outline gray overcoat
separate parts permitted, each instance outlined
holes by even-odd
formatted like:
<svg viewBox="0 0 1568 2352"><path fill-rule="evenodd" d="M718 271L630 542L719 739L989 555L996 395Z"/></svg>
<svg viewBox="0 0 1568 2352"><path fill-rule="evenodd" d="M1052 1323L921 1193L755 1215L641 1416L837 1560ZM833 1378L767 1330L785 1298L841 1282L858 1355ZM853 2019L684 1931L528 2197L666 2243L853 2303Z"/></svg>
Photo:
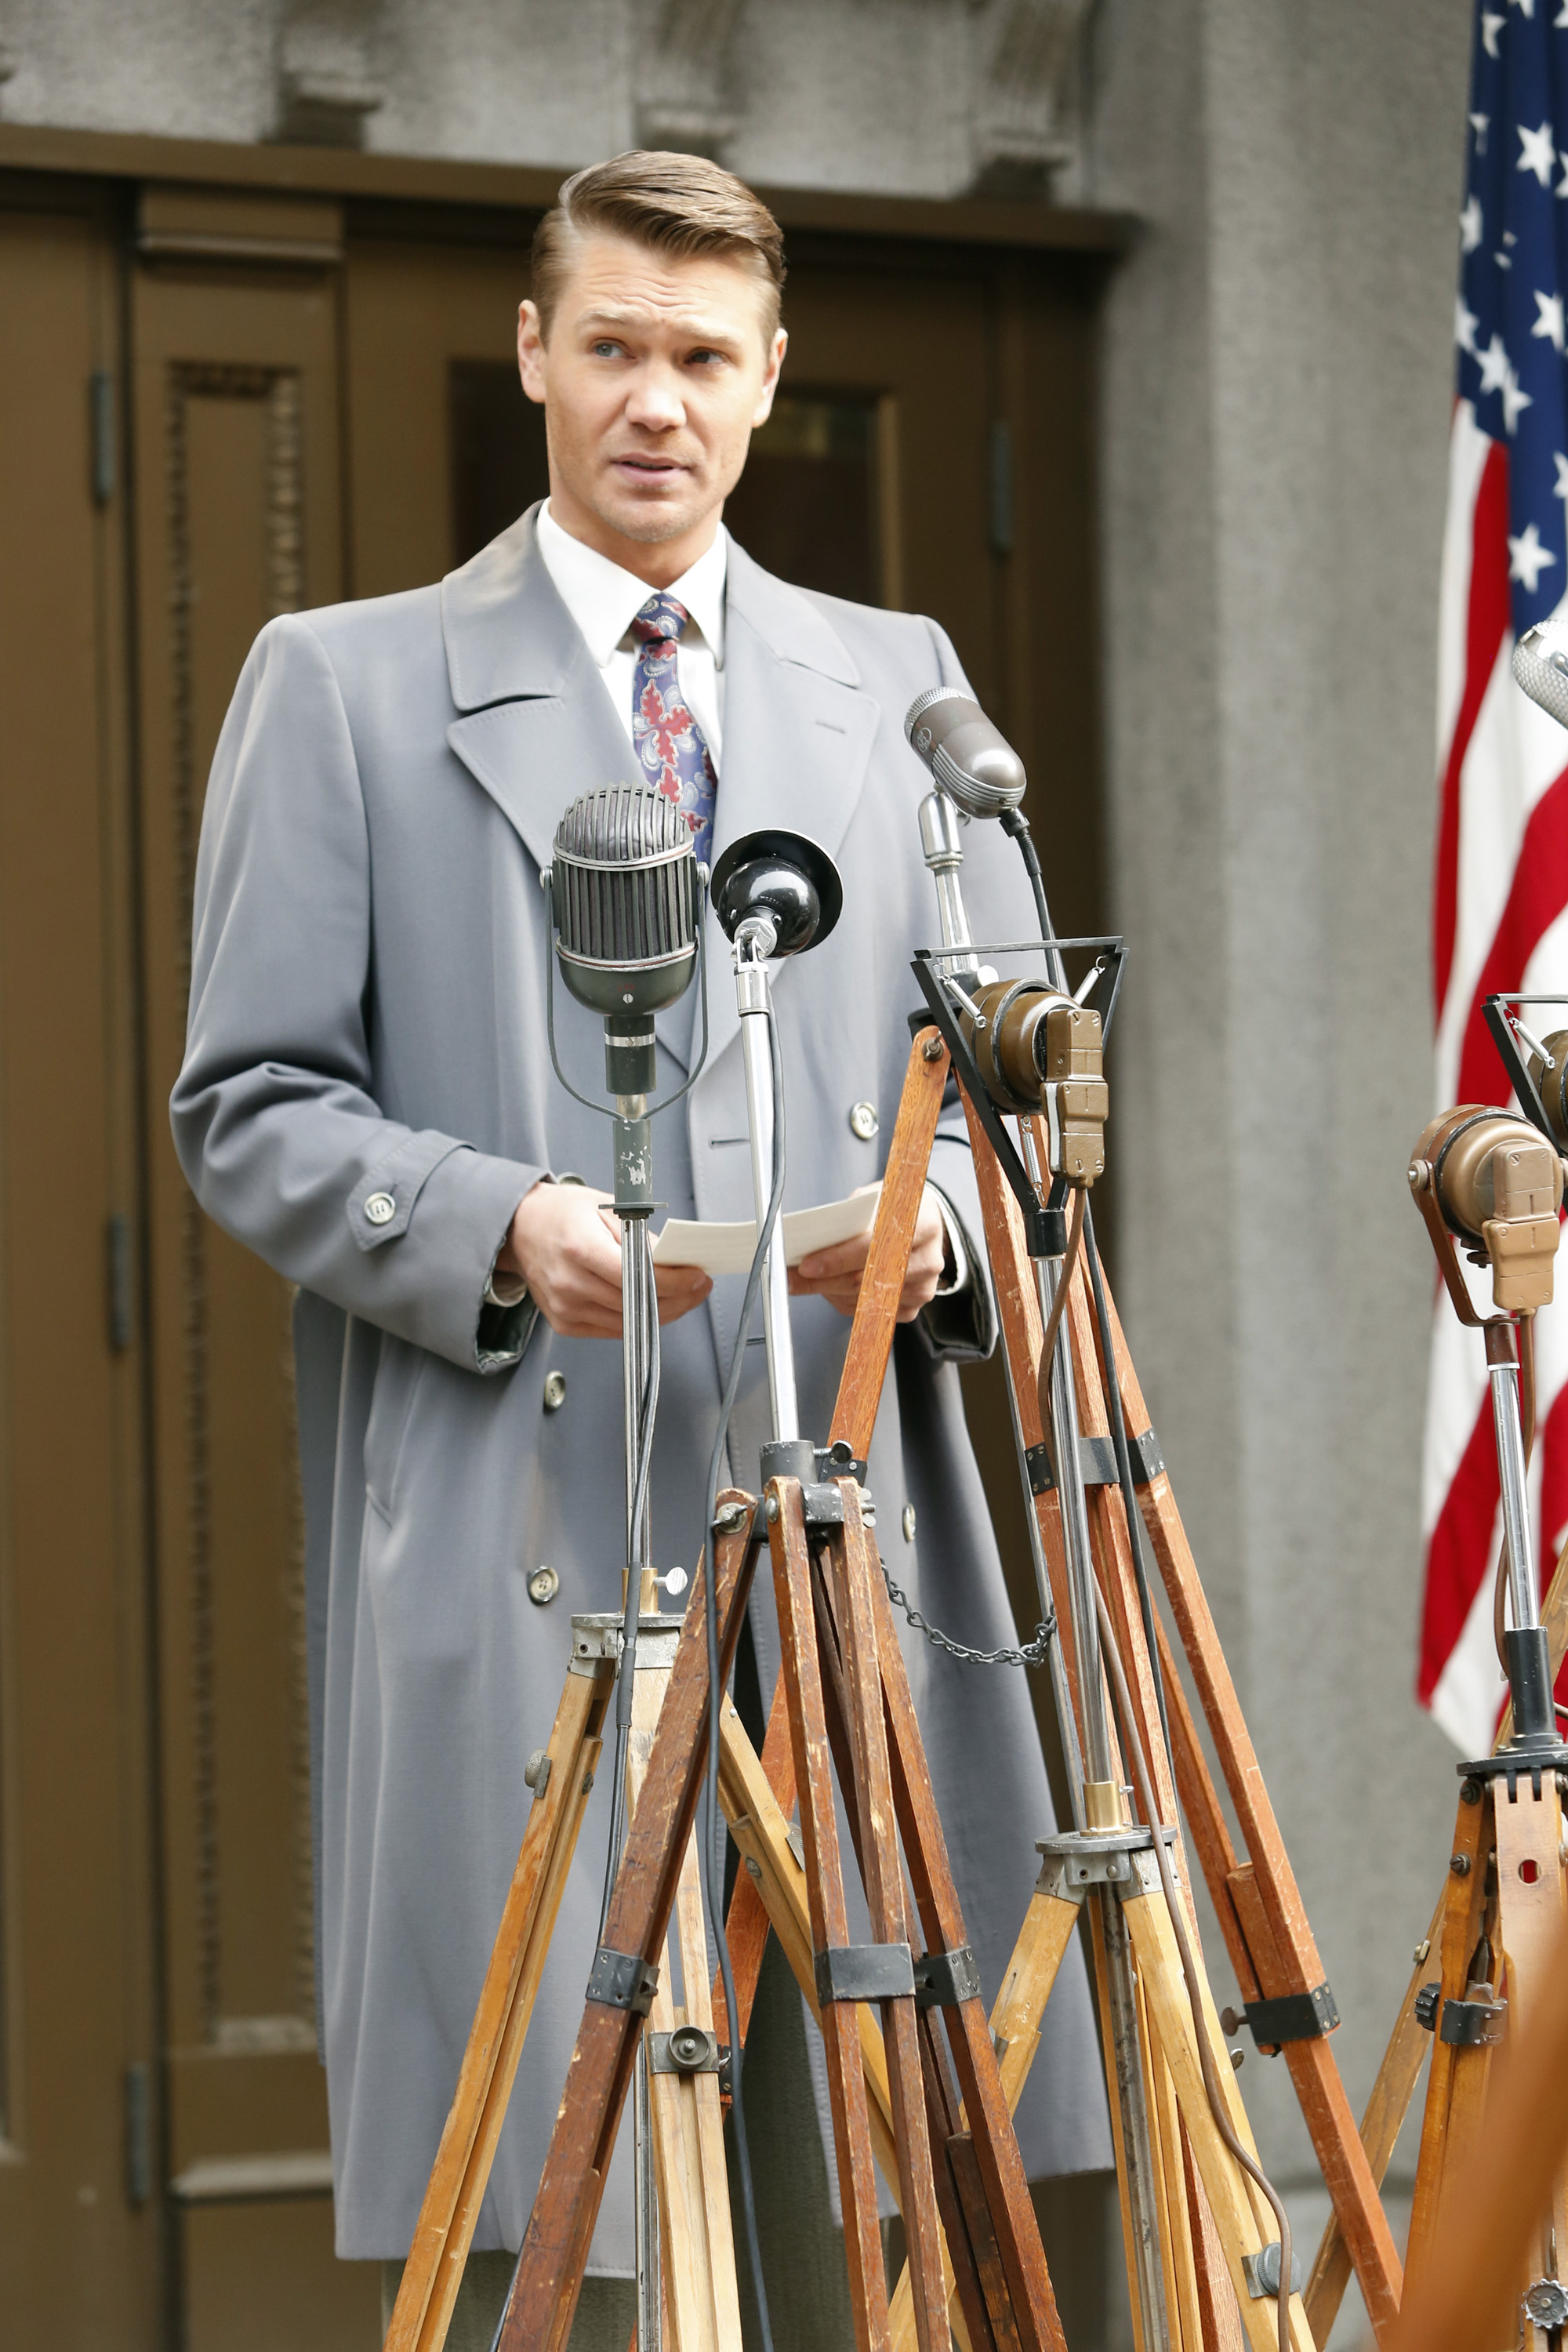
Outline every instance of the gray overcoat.
<svg viewBox="0 0 1568 2352"><path fill-rule="evenodd" d="M544 1171L610 1184L608 1122L576 1106L553 1076L545 1043L546 916L539 876L563 806L588 786L639 780L627 734L536 550L531 513L437 587L272 621L255 643L226 719L208 787L196 881L187 1057L171 1105L180 1161L206 1212L300 1288L295 1333L307 1531L321 1990L341 2255L395 2257L407 2250L530 1803L522 1765L548 1736L568 1658L572 1612L618 1608L624 1538L621 1359L615 1342L560 1339L531 1312L485 1307L481 1294L518 1202ZM915 819L924 783L900 722L915 693L961 672L933 624L789 588L732 547L729 566L723 750L714 847L768 822L813 835L843 868L844 918L825 945L775 974L787 1096L788 1207L835 1198L880 1173L908 1055L911 950L937 934ZM900 1334L868 1475L893 1574L929 1615L979 1646L1014 1639L952 1359L992 1344L991 1297L978 1266L970 1291ZM910 1635L907 1653L963 1906L989 2000L1025 1912L1051 1808L1023 1675L952 1664ZM519 2245L555 2113L595 1939L610 1776L599 1775L475 2242L481 2249ZM654 1123L656 1191L677 1215L737 1220L752 1214L738 1022L725 943L710 927L709 1063L684 1106ZM665 1333L652 1495L656 1559L690 1568L700 1547L704 1475L742 1287L736 1277ZM1109 2134L1086 1982L1075 1948L1058 1985L1019 2126L1034 2176L1110 2164ZM977 935L1017 938L1033 924L1020 866L994 826L968 829L966 882ZM848 1326L825 1300L794 1307L803 1427L826 1432ZM931 1174L976 1238L978 1208L961 1115L947 1112ZM556 990L563 1057L586 1094L602 1088L602 1025ZM631 2270L631 2199L611 2179L591 2267ZM685 1076L694 992L660 1021L662 1087ZM765 1696L777 1669L777 1628L764 1565L752 1611ZM756 1348L734 1471L752 1486L763 1351ZM559 1597L536 1606L526 1579L546 1562L559 1572ZM847 1113L873 1103L880 1134L861 1140ZM545 1411L548 1373L564 1376L564 1402Z"/></svg>

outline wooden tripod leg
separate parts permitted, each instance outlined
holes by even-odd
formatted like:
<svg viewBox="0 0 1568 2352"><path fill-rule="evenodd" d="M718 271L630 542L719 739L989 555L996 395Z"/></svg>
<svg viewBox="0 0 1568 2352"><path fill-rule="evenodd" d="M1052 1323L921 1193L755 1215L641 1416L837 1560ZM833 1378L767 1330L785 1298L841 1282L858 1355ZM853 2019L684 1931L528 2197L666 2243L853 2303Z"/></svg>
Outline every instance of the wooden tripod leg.
<svg viewBox="0 0 1568 2352"><path fill-rule="evenodd" d="M830 1539L845 1602L841 1628L857 1796L862 1822L862 1869L873 1941L882 1946L911 1943L899 1852L881 1693L878 1631L871 1598L872 1564L855 1479L837 1480L844 1523ZM882 2002L883 2031L900 2168L900 2205L906 2226L918 2342L922 2352L945 2345L949 2335L923 2072L912 1992Z"/></svg>
<svg viewBox="0 0 1568 2352"><path fill-rule="evenodd" d="M876 1420L949 1068L949 1055L933 1026L919 1033L913 1041L828 1439L848 1442L857 1459L865 1459ZM739 2015L732 2040L744 2046L766 1942L767 1922L751 1882L738 1878L726 1923ZM763 1749L763 1767L787 1816L795 1802L791 1746L781 1684L773 1702ZM716 2011L722 2013L722 1990L715 1990Z"/></svg>
<svg viewBox="0 0 1568 2352"><path fill-rule="evenodd" d="M625 1982L658 1961L667 1936L681 1865L693 1827L707 1748L709 1693L705 1620L707 1570L696 1575L640 1800L615 1882L593 1993L586 2002L560 2107L498 2339L500 2352L560 2352L570 2332L611 2154L641 2034L645 1995L624 1990ZM731 1490L719 1500L715 1594L720 1673L730 1673L754 1562L752 1499Z"/></svg>
<svg viewBox="0 0 1568 2352"><path fill-rule="evenodd" d="M1171 2070L1197 2168L1215 2216L1245 2329L1256 2352L1279 2352L1275 2299L1253 2299L1242 2266L1245 2256L1255 2255L1278 2234L1271 2211L1226 2146L1209 2109L1197 2035L1173 1924L1152 1864L1134 1858L1144 1890L1123 1907L1154 2028ZM1206 1984L1201 1985L1203 2028L1229 2126L1249 2155L1257 2151ZM1314 2352L1300 2297L1290 2298L1291 2352Z"/></svg>
<svg viewBox="0 0 1568 2352"><path fill-rule="evenodd" d="M1447 1893L1436 1907L1403 2001L1361 2124L1360 2134L1375 2183L1382 2184L1426 2054L1427 2042L1414 2016L1414 1998L1430 1973L1426 1953L1438 1943ZM1352 2267L1337 2218L1331 2217L1320 2243L1305 2298L1315 2336L1321 2344L1331 2332ZM1542 1616L1547 1630L1553 1683L1568 1648L1568 1547L1558 1557ZM1498 1744L1511 1735L1511 1710L1505 1709Z"/></svg>
<svg viewBox="0 0 1568 2352"><path fill-rule="evenodd" d="M1442 1907L1437 1970L1441 1999L1463 1998L1472 1954L1481 1931L1485 1900L1486 1862L1491 1844L1490 1810L1477 1790L1470 1802L1468 1783L1459 1801L1450 1868ZM1430 2261L1444 2174L1455 2062L1461 2053L1434 2033L1406 2255L1406 2274L1419 2274Z"/></svg>
<svg viewBox="0 0 1568 2352"><path fill-rule="evenodd" d="M955 2073L1006 2278L1023 2352L1066 2352L1044 2250L983 2003L977 1996L942 2008ZM879 1574L872 1586L894 1801L927 1952L944 1955L967 1948L968 1939L931 1785L922 1741L887 1594Z"/></svg>
<svg viewBox="0 0 1568 2352"><path fill-rule="evenodd" d="M786 1822L732 1705L726 1701L721 1730L720 1801L746 1868L758 1890L765 1915L816 2023L822 2024L815 1984L813 1944L805 1873L797 1834ZM868 2009L858 2005L857 2017L873 2158L896 2196L899 2174L882 2036ZM952 2301L953 2273L944 2244L944 2280L953 2327L962 2352L972 2352L971 2337ZM912 2305L905 2294L905 2334L896 2320L890 2322L893 2347L914 2345Z"/></svg>
<svg viewBox="0 0 1568 2352"><path fill-rule="evenodd" d="M786 1694L801 1814L814 1951L847 1946L848 1933L827 1732L817 1652L810 1562L799 1482L784 1479L772 1483L768 1498L779 1506L770 1528L783 1661L780 1686ZM820 2007L835 2140L853 2319L859 2352L888 2347L888 2312L864 2080L852 2004L827 2001Z"/></svg>
<svg viewBox="0 0 1568 2352"><path fill-rule="evenodd" d="M591 1660L569 1670L547 1749L548 1769L538 1785L467 2045L454 2097L421 2207L385 2344L385 2352L439 2352L447 2332L600 1753L602 1727L614 1683L613 1661Z"/></svg>
<svg viewBox="0 0 1568 2352"><path fill-rule="evenodd" d="M1312 1992L1323 1980L1322 1965L1167 1476L1161 1467L1140 1491L1142 1515L1236 1812L1268 1934L1268 1948L1250 1954L1265 1998ZM1294 2088L1346 2242L1374 2331L1381 2340L1394 2326L1403 2287L1403 2270L1331 2047L1318 2035L1283 2045ZM1125 1423L1131 1433L1148 1429L1147 1412L1108 1285L1107 1306Z"/></svg>
<svg viewBox="0 0 1568 2352"><path fill-rule="evenodd" d="M649 2103L660 2210L667 2340L674 2352L728 2352L740 2342L740 2308L717 2075L652 2072ZM694 1834L682 1861L676 1901L676 1930L681 1962L682 2004L675 2003L666 1958L648 2017L647 2032L666 2036L686 2023L711 2029L700 1863ZM627 1764L628 1799L634 1820L650 1756L669 1670L655 1667L637 1671Z"/></svg>

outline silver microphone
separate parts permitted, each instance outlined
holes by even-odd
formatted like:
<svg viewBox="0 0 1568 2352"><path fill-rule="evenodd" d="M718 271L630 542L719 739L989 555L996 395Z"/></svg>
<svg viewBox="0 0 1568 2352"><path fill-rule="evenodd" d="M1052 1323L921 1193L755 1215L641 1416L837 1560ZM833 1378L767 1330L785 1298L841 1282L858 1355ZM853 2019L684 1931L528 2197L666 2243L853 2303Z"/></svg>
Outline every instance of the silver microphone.
<svg viewBox="0 0 1568 2352"><path fill-rule="evenodd" d="M909 742L929 769L937 783L968 816L995 819L1020 805L1027 785L1022 761L972 697L948 688L935 688L919 695L905 716L904 730Z"/></svg>
<svg viewBox="0 0 1568 2352"><path fill-rule="evenodd" d="M1511 666L1514 678L1529 697L1563 727L1568 727L1568 614L1561 607L1526 631L1515 646Z"/></svg>
<svg viewBox="0 0 1568 2352"><path fill-rule="evenodd" d="M677 1002L693 977L697 953L698 867L690 826L678 804L652 787L616 785L584 793L565 811L554 836L551 881L561 975L573 996L607 1019L628 1014L650 1014Z"/></svg>

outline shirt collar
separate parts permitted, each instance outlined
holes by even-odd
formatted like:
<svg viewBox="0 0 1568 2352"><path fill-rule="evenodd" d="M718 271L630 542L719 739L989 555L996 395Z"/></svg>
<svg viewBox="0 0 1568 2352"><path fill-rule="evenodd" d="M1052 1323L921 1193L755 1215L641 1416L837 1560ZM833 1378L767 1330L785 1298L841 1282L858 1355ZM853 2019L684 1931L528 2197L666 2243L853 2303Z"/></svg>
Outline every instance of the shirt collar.
<svg viewBox="0 0 1568 2352"><path fill-rule="evenodd" d="M553 519L547 500L541 509L536 522L538 550L555 586L581 632L596 664L602 670L627 635L634 617L655 592L648 584L565 531ZM710 547L666 593L683 604L712 653L716 666L722 669L729 535L721 522Z"/></svg>

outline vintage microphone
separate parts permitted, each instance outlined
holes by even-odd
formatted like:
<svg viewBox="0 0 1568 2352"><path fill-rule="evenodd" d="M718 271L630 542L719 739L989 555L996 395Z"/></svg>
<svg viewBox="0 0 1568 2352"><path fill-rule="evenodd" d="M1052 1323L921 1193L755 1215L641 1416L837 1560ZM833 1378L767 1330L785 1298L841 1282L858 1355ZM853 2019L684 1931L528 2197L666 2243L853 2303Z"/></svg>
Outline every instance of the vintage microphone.
<svg viewBox="0 0 1568 2352"><path fill-rule="evenodd" d="M647 1223L654 1210L650 1106L657 1073L656 1013L676 1003L703 968L701 940L706 870L696 858L692 833L679 805L651 787L616 785L584 793L565 811L554 836L552 865L543 877L555 937L548 980L548 1034L555 1073L575 1099L614 1119L614 1209L621 1228L626 1538L626 1578L616 1690L612 1811L600 1927L600 1939L626 1833L626 1771L642 1589L651 1547L649 1478L659 1381L659 1325ZM637 2189L636 2219L639 2347L658 2344L660 2318L659 2253L646 2057L638 2060L634 2095ZM605 1087L616 1101L613 1113L579 1091L562 1069L554 1031L553 968L556 961L569 993L604 1021ZM667 1109L688 1091L702 1067L708 1046L706 988L701 989L702 1045L685 1085L653 1108ZM686 1580L674 1570L665 1582L677 1592Z"/></svg>
<svg viewBox="0 0 1568 2352"><path fill-rule="evenodd" d="M1516 682L1538 705L1561 724L1568 728L1568 614L1561 604L1553 613L1527 630L1515 646L1511 665Z"/></svg>

